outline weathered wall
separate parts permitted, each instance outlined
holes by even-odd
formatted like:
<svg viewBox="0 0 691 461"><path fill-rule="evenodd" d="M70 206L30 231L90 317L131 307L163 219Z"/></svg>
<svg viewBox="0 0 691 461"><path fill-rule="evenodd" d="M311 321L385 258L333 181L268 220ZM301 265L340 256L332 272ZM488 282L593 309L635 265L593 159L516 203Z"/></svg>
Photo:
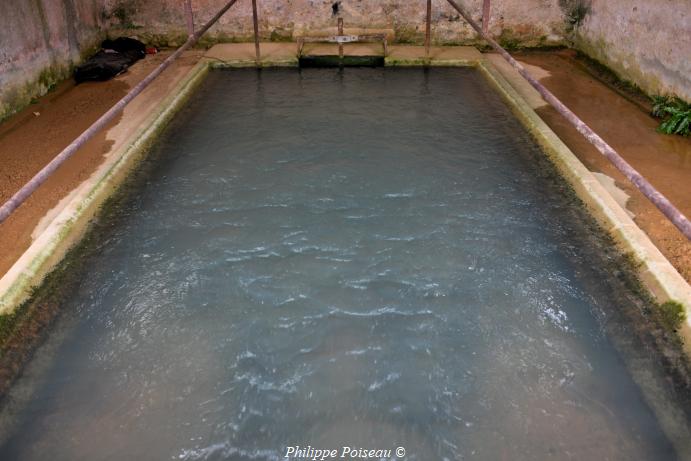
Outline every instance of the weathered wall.
<svg viewBox="0 0 691 461"><path fill-rule="evenodd" d="M43 94L53 85L67 76L72 64L80 59L81 54L92 48L98 41L102 34L101 30L103 9L102 0L0 0L0 120L30 102L32 98Z"/></svg>
<svg viewBox="0 0 691 461"><path fill-rule="evenodd" d="M611 68L622 78L633 82L649 94L660 94L673 93L691 102L691 0L591 0L590 9L583 22L576 30L574 40L577 48Z"/></svg>
<svg viewBox="0 0 691 461"><path fill-rule="evenodd" d="M346 28L393 28L398 42L423 42L426 0L257 0L262 39L289 40L308 31L314 31L336 26L337 16L333 14L333 3L339 3L339 16L343 17ZM533 45L561 43L564 32L564 16L558 0L492 0L491 31L507 43ZM115 25L124 26L122 31L140 35L145 39L160 43L181 42L185 36L185 22L181 0L108 0L107 4ZM466 43L475 41L475 33L445 0L433 0L433 40L437 43ZM248 40L252 37L251 0L239 0L211 31L210 37L222 40ZM225 4L227 0L192 0L196 23L201 25ZM482 0L463 0L463 4L469 8L480 21Z"/></svg>
<svg viewBox="0 0 691 461"><path fill-rule="evenodd" d="M579 49L610 67L623 78L634 82L650 94L673 93L691 101L691 0L492 0L490 32L506 46L559 44L569 35ZM180 45L186 37L182 0L0 0L0 120L45 92L56 82L68 75L71 65L98 42L108 27L114 35L134 35L159 45ZM261 34L263 40L291 40L302 34L335 27L337 15L332 14L334 2L339 4L338 16L343 17L347 28L384 28L394 30L396 41L421 43L424 35L425 0L258 0ZM476 34L444 0L433 0L433 41L440 44L476 42ZM205 41L243 41L252 39L251 0L239 1L206 36ZM203 24L224 4L226 0L192 0L196 24ZM590 4L590 9L574 32L568 32L568 13L578 4ZM482 0L461 0L480 21Z"/></svg>

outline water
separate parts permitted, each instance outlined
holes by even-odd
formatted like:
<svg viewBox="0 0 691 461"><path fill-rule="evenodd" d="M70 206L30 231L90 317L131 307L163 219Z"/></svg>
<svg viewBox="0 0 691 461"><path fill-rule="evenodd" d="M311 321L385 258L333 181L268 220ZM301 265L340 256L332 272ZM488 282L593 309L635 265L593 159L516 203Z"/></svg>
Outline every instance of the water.
<svg viewBox="0 0 691 461"><path fill-rule="evenodd" d="M282 460L288 446L405 448L407 460L674 459L675 452L604 331L609 312L622 306L597 267L599 250L578 242L585 231L561 189L536 169L537 147L476 71L459 69L311 69L213 72L156 148L155 165L133 199L111 217L113 230L105 234L63 316L13 389L3 411L0 459L105 460L138 459L227 460Z"/></svg>

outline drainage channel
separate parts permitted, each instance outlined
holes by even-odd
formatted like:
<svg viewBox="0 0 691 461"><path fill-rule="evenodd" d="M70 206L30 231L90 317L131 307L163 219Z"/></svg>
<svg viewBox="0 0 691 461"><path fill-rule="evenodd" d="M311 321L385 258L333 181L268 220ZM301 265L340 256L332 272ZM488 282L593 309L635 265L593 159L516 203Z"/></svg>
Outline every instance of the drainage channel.
<svg viewBox="0 0 691 461"><path fill-rule="evenodd" d="M341 57L337 55L307 55L299 57L299 66L303 68L328 67L383 67L385 64L385 58L382 56L355 56L345 55Z"/></svg>

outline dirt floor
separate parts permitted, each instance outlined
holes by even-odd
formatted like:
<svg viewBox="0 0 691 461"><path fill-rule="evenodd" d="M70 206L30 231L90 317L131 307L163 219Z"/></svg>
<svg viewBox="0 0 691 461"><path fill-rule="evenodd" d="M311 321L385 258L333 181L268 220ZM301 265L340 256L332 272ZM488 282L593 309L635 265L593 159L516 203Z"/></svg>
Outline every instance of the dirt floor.
<svg viewBox="0 0 691 461"><path fill-rule="evenodd" d="M543 84L602 137L657 188L665 195L687 216L691 216L691 138L661 134L656 131L659 121L649 115L648 109L637 94L625 95L604 81L596 69L591 68L570 49L556 52L523 52L516 55L517 60L539 68L537 74ZM600 172L614 179L617 186L625 191L630 197L626 208L635 215L635 221L650 237L654 243L687 281L691 282L691 243L620 173L560 115L550 106L546 105L535 110L591 171Z"/></svg>
<svg viewBox="0 0 691 461"><path fill-rule="evenodd" d="M121 98L162 61L170 53L164 52L146 58L133 66L125 73L108 82L88 82L76 86L71 80L64 82L53 91L0 125L0 203L3 203L63 149ZM109 134L109 129L118 128L122 115L93 138L71 158L16 211L0 227L0 276L5 273L31 244L36 229L44 215L57 206L76 186L89 177L104 160L114 143ZM168 90L166 83L180 74L176 68L189 69L199 57L187 55L174 63L146 92L154 92L158 89ZM136 106L140 98L136 98L126 110Z"/></svg>

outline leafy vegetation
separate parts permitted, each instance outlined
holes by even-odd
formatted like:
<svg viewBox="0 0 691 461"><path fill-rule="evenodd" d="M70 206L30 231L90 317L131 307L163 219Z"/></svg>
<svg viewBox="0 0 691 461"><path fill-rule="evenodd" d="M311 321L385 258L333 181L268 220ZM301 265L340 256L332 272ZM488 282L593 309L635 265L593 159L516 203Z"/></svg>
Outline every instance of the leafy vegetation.
<svg viewBox="0 0 691 461"><path fill-rule="evenodd" d="M657 130L666 134L676 134L684 136L691 134L691 105L677 97L656 96L653 99L652 116L664 119Z"/></svg>

